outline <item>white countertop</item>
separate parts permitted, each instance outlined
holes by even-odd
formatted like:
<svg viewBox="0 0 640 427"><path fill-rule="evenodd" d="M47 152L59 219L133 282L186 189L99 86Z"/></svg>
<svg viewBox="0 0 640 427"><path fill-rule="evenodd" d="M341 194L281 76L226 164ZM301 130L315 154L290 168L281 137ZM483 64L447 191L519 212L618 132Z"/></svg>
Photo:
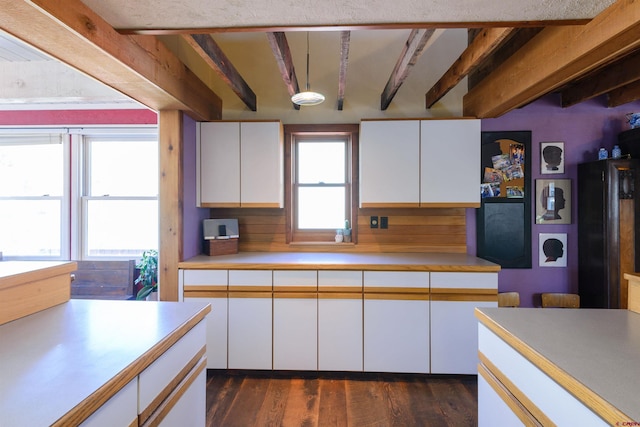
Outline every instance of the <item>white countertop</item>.
<svg viewBox="0 0 640 427"><path fill-rule="evenodd" d="M399 270L424 271L498 272L501 266L468 254L428 253L370 253L306 252L241 252L233 255L208 256L201 255L179 263L179 268L186 269L303 269L326 270L330 269L351 270Z"/></svg>
<svg viewBox="0 0 640 427"><path fill-rule="evenodd" d="M493 330L497 328L506 331L509 337L506 341L513 346L513 343L523 344L537 353L556 367L580 383L587 395L593 393L603 399L634 420L640 421L640 394L637 389L640 382L640 314L624 310L590 309L495 308L476 308L477 314L481 322ZM548 374L547 367L537 366ZM590 407L590 402L582 402Z"/></svg>
<svg viewBox="0 0 640 427"><path fill-rule="evenodd" d="M183 303L165 302L127 301L72 300L65 303L5 324L0 327L0 425L5 426L43 426L50 425L83 402L90 395L113 379L116 374L132 379L154 360L143 356L157 350L165 339L178 340L186 324L203 317L209 309L206 304L194 302Z"/></svg>

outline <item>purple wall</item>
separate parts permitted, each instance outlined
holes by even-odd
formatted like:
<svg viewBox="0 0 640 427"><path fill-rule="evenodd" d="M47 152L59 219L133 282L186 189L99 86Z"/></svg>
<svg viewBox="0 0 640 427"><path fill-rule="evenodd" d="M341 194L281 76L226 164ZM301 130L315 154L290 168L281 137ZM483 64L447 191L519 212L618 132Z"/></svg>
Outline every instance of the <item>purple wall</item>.
<svg viewBox="0 0 640 427"><path fill-rule="evenodd" d="M202 227L203 220L209 217L209 209L196 208L196 160L196 122L184 113L183 118L183 260L185 260L202 253L202 238L203 234Z"/></svg>
<svg viewBox="0 0 640 427"><path fill-rule="evenodd" d="M499 118L482 120L482 131L512 131L531 130L532 140L530 153L532 186L535 190L535 179L568 178L572 180L572 212L571 225L535 225L535 195L532 201L532 269L504 269L499 274L499 291L519 291L521 299L521 305L525 307L539 306L539 292L578 292L577 205L577 164L587 161L597 160L597 150L602 146L608 149L610 154L619 132L629 129L625 114L640 111L640 101L615 108L606 108L606 100L599 98L564 109L560 108L560 97L552 94L525 107L511 112ZM539 267L538 252L538 233L567 233L567 267ZM565 150L565 173L561 175L540 175L540 142L563 141ZM467 241L469 254L476 254L476 230L475 209L467 209Z"/></svg>

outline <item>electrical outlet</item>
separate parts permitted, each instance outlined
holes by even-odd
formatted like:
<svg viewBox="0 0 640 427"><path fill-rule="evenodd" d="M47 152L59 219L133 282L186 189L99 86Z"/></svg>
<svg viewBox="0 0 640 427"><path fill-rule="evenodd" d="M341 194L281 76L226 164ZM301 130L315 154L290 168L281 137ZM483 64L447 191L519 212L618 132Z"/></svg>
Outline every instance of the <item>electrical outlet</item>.
<svg viewBox="0 0 640 427"><path fill-rule="evenodd" d="M380 218L380 228L383 229L388 229L388 217L384 216L383 216L381 217Z"/></svg>
<svg viewBox="0 0 640 427"><path fill-rule="evenodd" d="M378 228L378 216L371 216L370 219L370 228Z"/></svg>

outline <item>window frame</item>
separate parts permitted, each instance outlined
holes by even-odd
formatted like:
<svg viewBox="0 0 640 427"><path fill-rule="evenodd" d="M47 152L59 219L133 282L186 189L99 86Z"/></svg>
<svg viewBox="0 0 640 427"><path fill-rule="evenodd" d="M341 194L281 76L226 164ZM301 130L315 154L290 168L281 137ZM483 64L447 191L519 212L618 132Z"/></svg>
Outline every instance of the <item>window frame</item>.
<svg viewBox="0 0 640 427"><path fill-rule="evenodd" d="M77 244L78 259L87 260L111 260L139 258L142 254L102 255L101 256L89 255L89 229L88 206L91 201L141 201L156 200L159 210L159 192L154 196L145 196L91 195L91 141L125 142L130 141L145 141L159 143L157 132L152 132L148 129L133 128L124 130L92 130L81 135L79 139L79 148L81 152L81 170L77 175L82 178L79 180L78 205L78 225L76 229L78 233ZM158 249L159 243L159 228L158 231L158 242L156 247L147 249Z"/></svg>
<svg viewBox="0 0 640 427"><path fill-rule="evenodd" d="M287 244L314 243L329 243L334 244L335 229L309 229L301 230L297 228L296 195L298 187L296 173L296 141L331 140L346 140L345 172L346 176L345 183L340 185L345 187L345 208L352 230L352 243L357 243L358 173L358 144L359 124L335 124L333 125L284 125L285 143L285 197L286 227L287 231L286 240ZM332 186L330 183L323 186Z"/></svg>
<svg viewBox="0 0 640 427"><path fill-rule="evenodd" d="M62 184L63 186L61 195L23 196L0 196L0 200L7 200L26 201L35 200L48 201L57 200L60 207L60 240L59 245L60 253L58 256L18 255L11 255L7 251L3 255L4 259L13 260L65 260L70 258L71 246L69 237L70 229L71 214L69 208L71 197L70 186L71 164L71 149L70 138L65 129L53 128L20 129L4 128L0 128L0 139L9 140L14 138L23 140L19 144L32 145L45 145L55 143L51 141L51 137L59 138L62 148L63 166L62 170L63 176ZM45 141L49 138L49 142Z"/></svg>
<svg viewBox="0 0 640 427"><path fill-rule="evenodd" d="M4 251L3 257L7 260L114 260L138 258L131 255L100 257L92 257L84 256L83 240L86 233L86 222L83 218L83 187L86 181L85 153L83 151L83 138L86 136L128 140L145 138L156 141L159 148L158 126L154 125L134 125L94 126L55 126L51 127L43 126L22 127L18 126L0 126L0 142L5 138L27 138L31 136L42 137L53 135L62 135L63 148L64 192L63 196L28 196L2 197L3 200L32 200L36 199L45 200L60 199L61 210L60 219L60 256L49 256L45 257L36 255L16 256ZM159 200L159 194L149 198Z"/></svg>

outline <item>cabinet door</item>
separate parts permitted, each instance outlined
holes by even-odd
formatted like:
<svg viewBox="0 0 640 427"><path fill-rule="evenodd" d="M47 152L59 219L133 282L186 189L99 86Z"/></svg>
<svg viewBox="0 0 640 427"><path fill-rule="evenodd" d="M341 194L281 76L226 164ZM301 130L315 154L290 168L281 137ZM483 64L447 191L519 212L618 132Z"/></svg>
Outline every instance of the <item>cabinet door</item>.
<svg viewBox="0 0 640 427"><path fill-rule="evenodd" d="M274 293L273 302L273 363L274 369L305 370L317 370L317 272L308 270L284 271L274 271L273 278Z"/></svg>
<svg viewBox="0 0 640 427"><path fill-rule="evenodd" d="M272 369L272 272L267 270L229 270L228 331L228 369Z"/></svg>
<svg viewBox="0 0 640 427"><path fill-rule="evenodd" d="M372 372L429 373L429 301L423 300L379 299L369 299L365 293L364 308L364 371ZM393 294L388 297L393 298Z"/></svg>
<svg viewBox="0 0 640 427"><path fill-rule="evenodd" d="M370 272L364 271L364 371L419 373L429 373L429 284L429 272Z"/></svg>
<svg viewBox="0 0 640 427"><path fill-rule="evenodd" d="M228 311L227 307L228 301L227 296L218 298L185 298L185 301L195 300L211 304L211 310L205 318L206 326L207 356L207 369L227 369L227 319Z"/></svg>
<svg viewBox="0 0 640 427"><path fill-rule="evenodd" d="M197 168L199 172L199 207L240 207L240 128L238 122L207 122L200 124L200 137L198 163Z"/></svg>
<svg viewBox="0 0 640 427"><path fill-rule="evenodd" d="M272 369L272 302L271 295L264 295L248 292L244 294L231 292L229 300L228 348L228 369Z"/></svg>
<svg viewBox="0 0 640 427"><path fill-rule="evenodd" d="M323 270L318 272L318 369L329 371L363 371L363 311L362 288L362 271L327 271Z"/></svg>
<svg viewBox="0 0 640 427"><path fill-rule="evenodd" d="M419 185L420 181L420 122L416 120L403 120L399 121L361 121L359 146L360 152L360 207L418 207L420 195Z"/></svg>
<svg viewBox="0 0 640 427"><path fill-rule="evenodd" d="M363 307L362 294L332 294L319 294L318 305L318 369L328 371L363 371Z"/></svg>
<svg viewBox="0 0 640 427"><path fill-rule="evenodd" d="M431 276L431 374L476 374L478 361L477 351L478 347L477 328L477 320L474 313L476 307L497 307L497 273L447 273L433 272Z"/></svg>
<svg viewBox="0 0 640 427"><path fill-rule="evenodd" d="M282 126L280 122L240 122L240 162L241 166L240 181L241 207L269 207L280 208L284 207L284 158Z"/></svg>
<svg viewBox="0 0 640 427"><path fill-rule="evenodd" d="M421 138L420 159L421 163L420 192L420 204L433 206L444 205L451 206L480 207L480 153L481 149L480 132L480 120L470 120L421 120Z"/></svg>
<svg viewBox="0 0 640 427"><path fill-rule="evenodd" d="M206 317L207 333L207 369L227 369L227 363L227 281L228 274L227 270L181 270L179 275L182 288L181 296L184 301L197 300L211 304L211 310Z"/></svg>

